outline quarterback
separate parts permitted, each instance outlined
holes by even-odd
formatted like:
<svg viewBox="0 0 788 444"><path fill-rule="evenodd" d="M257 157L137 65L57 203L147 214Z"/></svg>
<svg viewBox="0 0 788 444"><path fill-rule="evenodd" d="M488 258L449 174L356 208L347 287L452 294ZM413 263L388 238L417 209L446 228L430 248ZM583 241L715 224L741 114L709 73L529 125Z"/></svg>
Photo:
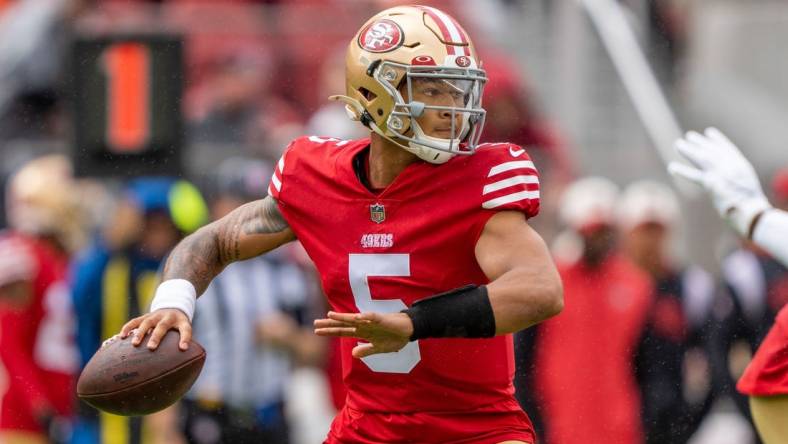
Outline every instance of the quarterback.
<svg viewBox="0 0 788 444"><path fill-rule="evenodd" d="M480 103L486 77L475 49L464 29L448 14L431 7L409 6L387 9L365 23L348 45L346 60L346 95L332 97L345 103L349 117L370 128L370 138L351 141L312 136L296 139L287 147L274 172L266 199L247 204L183 240L172 252L149 314L128 321L120 335L134 334L133 344L140 345L144 331L154 330L146 346L154 349L167 329L178 329L185 348L196 298L227 264L261 254L298 238L317 266L331 309L326 318L315 321L315 334L342 337L343 377L348 390L347 403L332 425L326 443L534 443L532 425L513 397L514 360L511 334L557 314L563 307L562 284L543 240L526 222L539 210L539 174L524 149L512 144L478 144L486 114Z"/></svg>
<svg viewBox="0 0 788 444"><path fill-rule="evenodd" d="M720 215L742 236L770 253L779 261L788 266L788 212L773 207L766 198L754 169L736 146L716 128L709 128L702 134L692 131L676 142L676 150L690 162L692 166L674 162L669 165L669 172L697 183L706 189ZM737 390L750 397L750 406L754 422L763 441L767 444L785 443L788 436L788 335L788 306L784 306L777 315L774 324L762 342L737 384Z"/></svg>

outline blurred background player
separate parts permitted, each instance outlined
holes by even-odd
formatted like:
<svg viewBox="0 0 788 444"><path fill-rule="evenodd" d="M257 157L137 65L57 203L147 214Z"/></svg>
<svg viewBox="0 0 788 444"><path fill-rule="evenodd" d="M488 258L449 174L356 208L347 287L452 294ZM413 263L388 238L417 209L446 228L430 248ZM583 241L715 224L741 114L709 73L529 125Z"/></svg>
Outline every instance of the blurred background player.
<svg viewBox="0 0 788 444"><path fill-rule="evenodd" d="M190 183L169 178L137 178L127 184L102 233L94 239L94 243L77 258L74 264L73 294L78 323L78 341L83 367L103 342L119 329L128 317L147 311L159 278L162 261L182 237L198 228L207 220L207 209L199 192ZM100 412L80 402L80 420L75 430L75 443L106 443L133 444L143 442L167 442L168 437L178 432L177 428L151 431L145 434L141 417L127 418ZM153 427L167 422L146 421L146 426Z"/></svg>
<svg viewBox="0 0 788 444"><path fill-rule="evenodd" d="M538 326L535 347L535 381L533 388L545 426L545 442L550 443L642 443L644 436L640 417L641 401L634 368L634 355L648 319L648 311L652 304L653 285L650 279L622 255L617 244L615 213L619 191L615 184L601 177L587 177L570 184L562 199L559 212L561 219L579 238L579 249L573 257L561 255L559 270L564 286L566 306L561 315Z"/></svg>
<svg viewBox="0 0 788 444"><path fill-rule="evenodd" d="M182 415L185 419L184 431L188 442L202 444L235 443L289 443L291 435L297 436L317 428L312 424L299 428L304 420L314 422L323 416L323 437L327 431L331 412L320 412L320 392L315 390L309 400L315 406L311 412L303 412L313 418L289 418L286 404L291 375L296 374L295 367L323 367L325 340L312 334L311 324L320 305L316 284L312 274L295 261L295 245L264 256L229 265L211 284L198 302L193 325L195 338L206 350L208 358L201 374L182 403ZM220 165L210 186L211 218L216 221L244 203L264 197L272 169L266 162L234 156Z"/></svg>
<svg viewBox="0 0 788 444"><path fill-rule="evenodd" d="M67 277L68 257L84 243L87 223L77 183L72 176L70 162L64 156L48 155L31 160L13 175L7 187L7 212L11 229L0 233L0 328L3 332L0 342L0 356L7 378L0 405L0 442L9 444L66 443L70 438L70 424L73 418L74 388L79 359L75 341L75 321Z"/></svg>
<svg viewBox="0 0 788 444"><path fill-rule="evenodd" d="M711 361L706 350L711 327L711 313L715 297L715 283L711 276L698 266L680 264L673 254L673 237L680 225L680 209L678 199L668 186L654 181L638 181L626 186L618 205L617 218L622 234L622 248L627 257L642 270L651 276L655 286L654 300L648 311L647 320L636 354L635 367L642 400L642 418L645 442L651 444L685 443L691 438L712 406L714 395L712 388Z"/></svg>
<svg viewBox="0 0 788 444"><path fill-rule="evenodd" d="M715 376L721 393L731 397L743 415L750 417L750 410L747 397L736 390L736 381L741 377L753 354L763 340L774 323L778 313L788 300L788 268L763 249L748 239L742 239L739 247L727 254L722 260L722 283L725 291L721 298L721 306L725 310L719 310L712 337L711 350L715 359ZM783 190L786 170L780 170L774 177L771 196L776 209L788 209L788 194Z"/></svg>
<svg viewBox="0 0 788 444"><path fill-rule="evenodd" d="M788 212L772 206L766 198L754 169L736 146L716 128L709 128L702 134L692 131L676 142L676 149L692 166L673 162L668 167L672 174L695 182L706 189L719 213L744 239L769 252L784 266L788 265ZM760 345L753 341L758 349L739 380L736 387L742 393L749 396L750 409L760 436L766 444L784 443L788 434L788 360L788 310L784 278L775 276L784 276L784 270L764 259L751 256L737 265L734 258L728 269L728 281L737 281L733 276L740 276L738 286L730 285L735 300L740 302L741 319L769 316L771 310L779 310L771 327ZM746 270L749 265L750 286L741 278L739 267ZM775 183L781 188L783 178L779 172Z"/></svg>

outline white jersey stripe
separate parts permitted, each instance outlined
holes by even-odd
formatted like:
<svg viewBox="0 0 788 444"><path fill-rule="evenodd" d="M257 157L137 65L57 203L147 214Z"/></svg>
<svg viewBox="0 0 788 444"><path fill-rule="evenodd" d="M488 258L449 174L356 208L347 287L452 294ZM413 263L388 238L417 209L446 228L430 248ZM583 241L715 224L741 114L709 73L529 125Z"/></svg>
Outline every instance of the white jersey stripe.
<svg viewBox="0 0 788 444"><path fill-rule="evenodd" d="M511 161L513 162L508 162L497 165L492 168L487 176L490 177L498 174L504 172L509 171L514 169L525 168L536 169L532 161Z"/></svg>
<svg viewBox="0 0 788 444"><path fill-rule="evenodd" d="M267 191L268 195L272 197L274 197L274 194L270 184L269 185Z"/></svg>
<svg viewBox="0 0 788 444"><path fill-rule="evenodd" d="M272 176L271 181L277 191L281 191L281 182L279 178L277 177L277 173L275 172Z"/></svg>
<svg viewBox="0 0 788 444"><path fill-rule="evenodd" d="M282 156L279 161L278 164L278 169L280 173L283 173L284 165L284 156Z"/></svg>
<svg viewBox="0 0 788 444"><path fill-rule="evenodd" d="M498 207L509 203L518 201L526 199L538 199L540 194L538 190L532 191L523 191L507 195L493 199L483 202L482 207L486 209L490 209Z"/></svg>
<svg viewBox="0 0 788 444"><path fill-rule="evenodd" d="M535 175L519 175L506 179L486 185L483 189L483 195L490 193L509 187L520 184L538 184L540 179Z"/></svg>

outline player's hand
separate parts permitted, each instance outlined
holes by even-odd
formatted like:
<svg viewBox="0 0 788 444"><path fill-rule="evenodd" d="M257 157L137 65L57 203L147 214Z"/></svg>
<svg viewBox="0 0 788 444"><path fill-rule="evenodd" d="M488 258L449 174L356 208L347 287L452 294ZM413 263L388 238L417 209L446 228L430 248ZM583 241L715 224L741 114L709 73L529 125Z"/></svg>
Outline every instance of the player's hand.
<svg viewBox="0 0 788 444"><path fill-rule="evenodd" d="M675 142L675 149L694 166L690 166L677 162L672 162L668 167L669 172L675 176L681 177L703 186L711 196L714 204L720 215L728 221L740 235L747 237L752 227L752 222L758 214L771 207L763 192L755 170L734 144L716 128L707 128L703 134L691 131Z"/></svg>
<svg viewBox="0 0 788 444"><path fill-rule="evenodd" d="M338 313L329 311L326 319L319 319L314 321L315 333L320 336L353 337L361 339L368 342L357 345L352 351L352 355L357 358L361 358L375 354L395 352L407 345L413 332L413 325L409 315L402 313L387 313L383 314L374 312L358 313Z"/></svg>
<svg viewBox="0 0 788 444"><path fill-rule="evenodd" d="M158 346L165 335L170 329L174 329L178 330L180 337L179 347L182 351L188 349L188 344L191 339L192 333L192 327L187 315L180 310L171 308L162 308L133 319L127 322L122 328L120 334L121 339L126 339L133 331L132 345L139 346L148 331L153 330L150 338L147 343L148 349L155 350Z"/></svg>

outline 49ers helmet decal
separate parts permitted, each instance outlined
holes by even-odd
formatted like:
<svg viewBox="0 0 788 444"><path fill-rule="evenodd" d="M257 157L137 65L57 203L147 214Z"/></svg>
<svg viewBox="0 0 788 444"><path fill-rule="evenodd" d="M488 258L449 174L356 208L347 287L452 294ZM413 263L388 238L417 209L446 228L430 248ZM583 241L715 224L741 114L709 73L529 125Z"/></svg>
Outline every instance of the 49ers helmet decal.
<svg viewBox="0 0 788 444"><path fill-rule="evenodd" d="M386 19L382 19L369 24L362 29L358 36L358 44L364 50L375 53L381 53L391 51L396 49L402 45L404 39L402 30L396 22Z"/></svg>

